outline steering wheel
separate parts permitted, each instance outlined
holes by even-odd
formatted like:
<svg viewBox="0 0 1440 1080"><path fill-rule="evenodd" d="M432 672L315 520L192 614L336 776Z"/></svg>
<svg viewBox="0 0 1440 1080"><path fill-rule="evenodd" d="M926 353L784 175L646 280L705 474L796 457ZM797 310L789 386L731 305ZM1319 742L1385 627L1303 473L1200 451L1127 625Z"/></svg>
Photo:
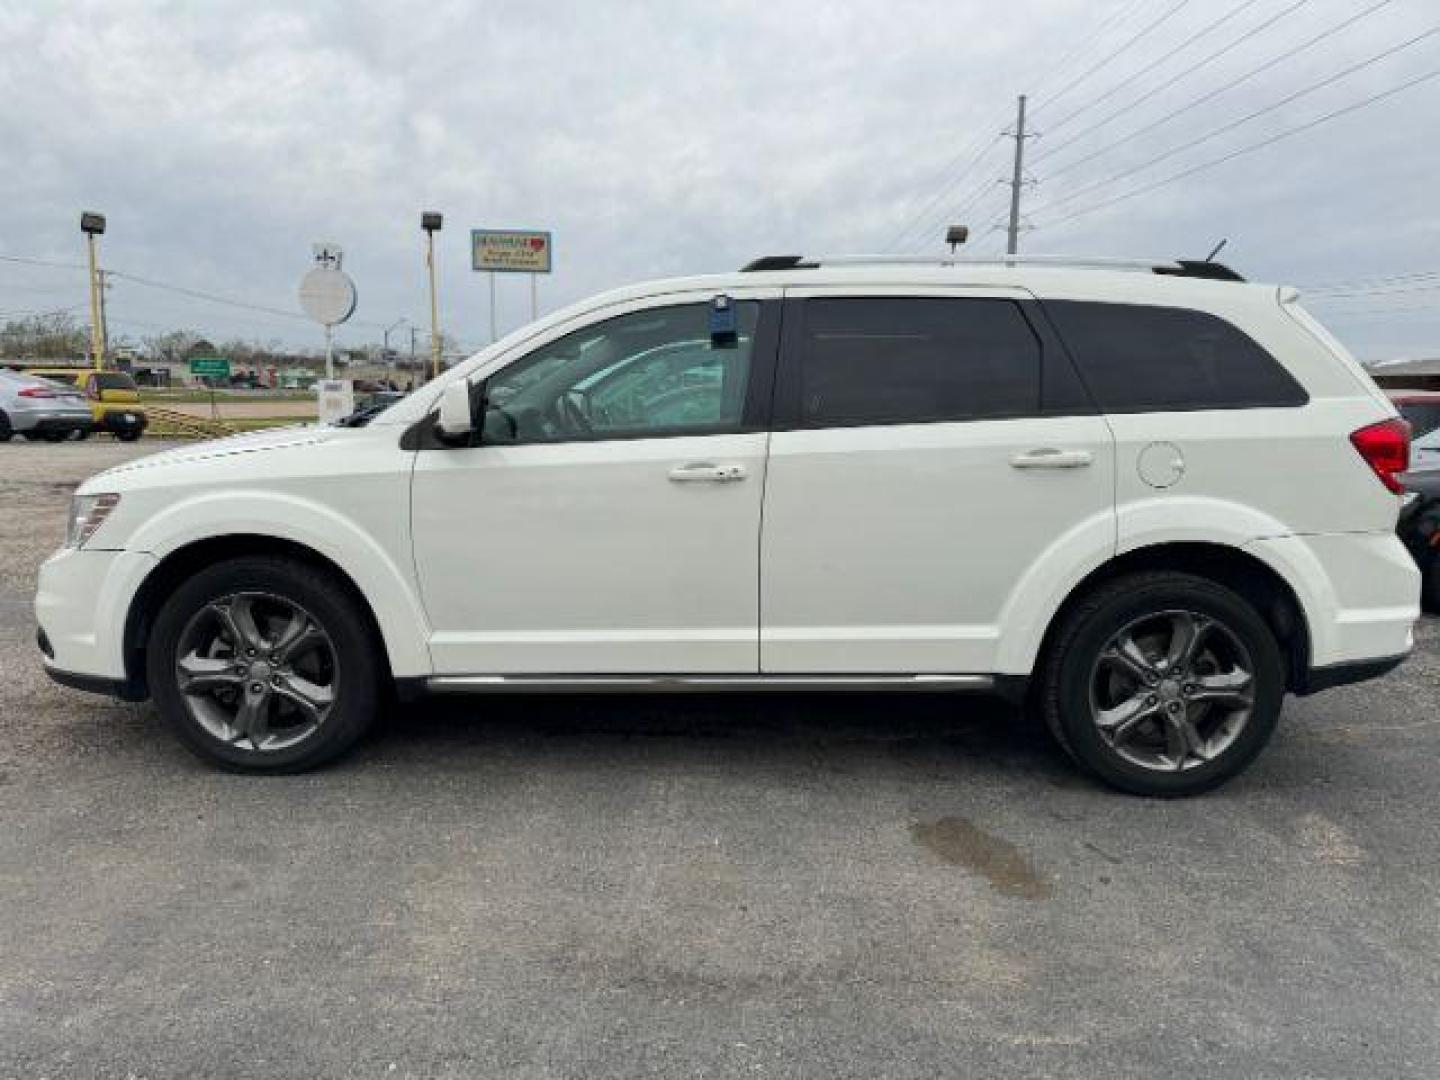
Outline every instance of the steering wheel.
<svg viewBox="0 0 1440 1080"><path fill-rule="evenodd" d="M562 393L555 401L555 411L563 426L572 431L588 436L594 434L594 427L590 415L590 401L588 392L578 388L570 388Z"/></svg>

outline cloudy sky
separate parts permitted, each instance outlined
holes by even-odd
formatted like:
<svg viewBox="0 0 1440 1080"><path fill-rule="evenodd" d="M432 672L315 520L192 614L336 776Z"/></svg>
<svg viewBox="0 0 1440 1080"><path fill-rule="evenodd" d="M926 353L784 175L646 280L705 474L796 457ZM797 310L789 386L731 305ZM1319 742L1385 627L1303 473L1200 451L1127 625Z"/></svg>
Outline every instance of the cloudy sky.
<svg viewBox="0 0 1440 1080"><path fill-rule="evenodd" d="M343 341L376 341L386 323L425 320L420 209L445 212L438 257L443 325L471 348L489 339L486 282L469 268L469 227L546 227L556 234L556 272L539 284L542 309L642 277L730 269L763 252L936 252L946 221L970 223L981 253L1000 245L1015 95L1033 94L1024 251L1198 257L1227 236L1226 258L1250 277L1350 289L1314 296L1313 307L1365 359L1440 353L1440 212L1433 197L1440 172L1440 77L1297 132L1297 128L1440 71L1440 31L1382 56L1440 25L1436 0L1005 0L551 2L309 3L0 0L0 132L6 163L0 246L0 314L71 307L84 315L83 274L12 257L75 264L83 258L77 212L94 207L109 216L102 261L117 271L278 310L237 308L119 279L110 295L111 333L136 340L166 327L309 346L319 332L296 317L295 287L316 239L340 242L361 303ZM500 280L498 322L503 333L528 317L526 280Z"/></svg>

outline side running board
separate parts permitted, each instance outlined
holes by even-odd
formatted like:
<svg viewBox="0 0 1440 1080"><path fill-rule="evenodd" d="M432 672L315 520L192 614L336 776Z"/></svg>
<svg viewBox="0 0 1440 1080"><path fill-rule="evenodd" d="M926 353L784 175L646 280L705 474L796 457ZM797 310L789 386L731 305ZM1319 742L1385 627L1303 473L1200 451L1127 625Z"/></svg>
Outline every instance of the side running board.
<svg viewBox="0 0 1440 1080"><path fill-rule="evenodd" d="M557 675L464 675L431 677L425 681L429 691L440 693L531 692L560 693L731 691L915 690L920 691L954 690L990 691L996 683L991 675L963 674L915 674L907 675L613 675L587 676Z"/></svg>

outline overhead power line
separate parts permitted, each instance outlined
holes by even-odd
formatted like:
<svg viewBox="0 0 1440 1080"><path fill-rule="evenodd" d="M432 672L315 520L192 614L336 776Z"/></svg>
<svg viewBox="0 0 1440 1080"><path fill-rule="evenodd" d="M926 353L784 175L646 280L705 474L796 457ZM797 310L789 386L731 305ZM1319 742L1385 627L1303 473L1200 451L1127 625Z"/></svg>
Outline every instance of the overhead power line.
<svg viewBox="0 0 1440 1080"><path fill-rule="evenodd" d="M1191 0L1178 0L1171 7L1110 53L1096 62L1058 91L1041 102L1037 107L1037 111L1051 106L1085 82L1089 77L1109 64L1175 15L1188 4Z"/></svg>
<svg viewBox="0 0 1440 1080"><path fill-rule="evenodd" d="M948 194L960 187L1005 136L998 130L987 142L982 136L972 140L937 172L938 190L915 213L911 215L885 246L885 250L893 250L917 242L946 221L959 221L964 212L953 208L934 218L934 212ZM1050 74L1040 80L1040 90L1066 73L1066 67L1107 31L1141 7L1148 0L1132 0L1128 4L1118 7L1095 27L1093 31L1050 68ZM959 197L954 206L971 206L983 196L988 187L988 179L979 189L971 188ZM957 175L948 175L968 157L969 161ZM1132 43L1148 31L1143 31L1128 43ZM1118 55L1128 44L1110 55ZM1257 0L1246 0L1247 5Z"/></svg>
<svg viewBox="0 0 1440 1080"><path fill-rule="evenodd" d="M308 321L307 316L299 312L231 298L203 291L159 281L120 271L109 270L110 276L131 282L138 285L170 292L210 302L243 309L261 312L283 317Z"/></svg>
<svg viewBox="0 0 1440 1080"><path fill-rule="evenodd" d="M1400 306L1380 306L1358 309L1335 309L1327 315L1327 319L1337 321L1385 316L1416 314L1427 314L1434 317L1440 310L1434 302L1425 304L1416 304Z"/></svg>
<svg viewBox="0 0 1440 1080"><path fill-rule="evenodd" d="M129 282L143 287L156 289L212 303L289 319L309 321L308 316L296 311L239 299L158 280L120 270L105 270L108 277ZM87 269L81 264L66 263L36 257L10 254L0 254L0 261L79 270ZM371 320L352 319L348 325L378 328L385 324Z"/></svg>
<svg viewBox="0 0 1440 1080"><path fill-rule="evenodd" d="M1049 209L1070 203L1093 191L1111 185L1213 139L1331 85L1440 33L1439 24L1403 42L1382 51L1337 72L1320 81L1293 92L1267 106L1260 108L1147 160L1102 180L1086 185L1044 205L1041 209Z"/></svg>
<svg viewBox="0 0 1440 1080"><path fill-rule="evenodd" d="M1345 290L1334 289L1326 290L1308 290L1309 294L1318 299L1324 299L1328 301L1342 301L1380 299L1392 296L1428 292L1440 290L1440 281L1431 281L1426 283Z"/></svg>
<svg viewBox="0 0 1440 1080"><path fill-rule="evenodd" d="M1440 77L1440 69L1435 69L1387 90L1372 95L1343 108L1332 111L1305 123L1239 148L1220 157L1195 165L1180 172L1082 209L1056 220L1037 224L1034 228L1050 228L1067 223L1118 203L1161 188L1314 129L1332 120L1354 113L1380 101L1388 99L1416 86Z"/></svg>
<svg viewBox="0 0 1440 1080"><path fill-rule="evenodd" d="M1235 7L1192 34L1145 66L1127 76L1103 94L1060 118L1047 124L1047 133L1052 134L1078 117L1125 90L1137 80L1164 64L1216 29L1256 4L1260 0L1241 0Z"/></svg>
<svg viewBox="0 0 1440 1080"><path fill-rule="evenodd" d="M1440 270L1430 270L1347 281L1303 285L1299 287L1310 293L1335 291L1344 292L1362 290L1377 286L1425 280L1440 279Z"/></svg>
<svg viewBox="0 0 1440 1080"><path fill-rule="evenodd" d="M999 194L1001 181L986 178L961 202L956 204L931 223L928 230L922 232L916 239L922 241L927 232L938 230L939 224L947 220L955 223L965 223L976 206L984 202L986 196Z"/></svg>
<svg viewBox="0 0 1440 1080"><path fill-rule="evenodd" d="M59 268L82 270L88 269L84 264L62 262L36 257L4 254L0 254L0 261Z"/></svg>
<svg viewBox="0 0 1440 1080"><path fill-rule="evenodd" d="M1091 32L1053 64L1048 66L1048 70L1035 86L1035 93L1041 95L1045 94L1049 85L1069 77L1070 71L1075 61L1084 55L1085 51L1102 37L1107 31L1121 22L1136 10L1145 4L1148 0L1130 0L1130 2L1113 10L1109 17L1101 20Z"/></svg>
<svg viewBox="0 0 1440 1080"><path fill-rule="evenodd" d="M943 181L938 191L895 235L886 247L888 251L893 249L914 231L915 227L928 219L935 208L949 192L953 190L965 180L1003 138L1002 133L997 130L959 174L948 181ZM939 175L943 176L969 152L969 147L950 162ZM970 149L974 146L976 142L971 142Z"/></svg>
<svg viewBox="0 0 1440 1080"><path fill-rule="evenodd" d="M1051 178L1065 174L1094 159L1110 152L1202 105L1311 48L1389 5L1394 0L1380 0L1370 7L1350 16L1300 44L1275 56L1258 66L1175 109L1154 121L1061 167L1050 174ZM1072 139L1051 149L1047 157L1052 156L1076 140ZM1153 92L1126 108L1145 102L1154 96ZM1093 131L1093 127L1080 134ZM1295 3L1290 10L1300 5Z"/></svg>

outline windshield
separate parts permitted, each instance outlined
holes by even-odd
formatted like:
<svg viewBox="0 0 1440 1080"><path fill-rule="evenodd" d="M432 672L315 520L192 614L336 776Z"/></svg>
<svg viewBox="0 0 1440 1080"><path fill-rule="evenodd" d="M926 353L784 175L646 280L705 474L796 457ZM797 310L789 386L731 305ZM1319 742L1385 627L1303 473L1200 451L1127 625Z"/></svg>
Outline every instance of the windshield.
<svg viewBox="0 0 1440 1080"><path fill-rule="evenodd" d="M132 377L122 372L112 372L102 371L95 374L95 381L98 388L103 391L137 391L137 386Z"/></svg>

